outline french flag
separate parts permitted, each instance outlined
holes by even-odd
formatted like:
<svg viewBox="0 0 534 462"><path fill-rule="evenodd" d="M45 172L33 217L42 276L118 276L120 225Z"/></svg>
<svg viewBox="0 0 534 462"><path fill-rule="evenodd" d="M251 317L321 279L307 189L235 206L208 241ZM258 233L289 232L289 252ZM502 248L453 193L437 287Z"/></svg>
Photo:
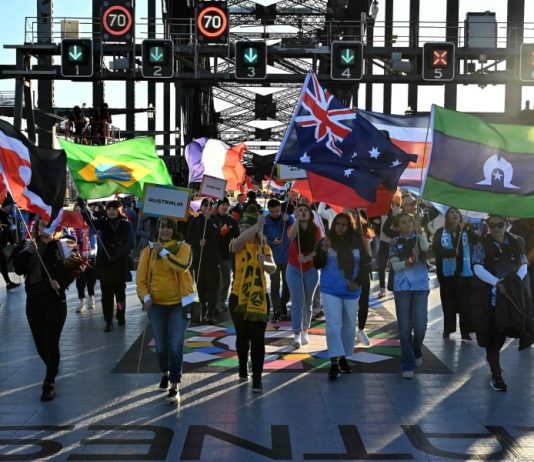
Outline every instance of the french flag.
<svg viewBox="0 0 534 462"><path fill-rule="evenodd" d="M417 162L409 163L407 167L402 174L399 181L399 186L406 186L421 187L422 181L426 175L430 155L432 140L432 131L429 127L430 115L410 115L406 116L398 115L388 115L374 112L359 110L358 112L376 128L381 131L387 131L392 142L407 153L417 154Z"/></svg>
<svg viewBox="0 0 534 462"><path fill-rule="evenodd" d="M229 146L220 140L202 137L192 141L185 149L185 156L189 171L189 184L194 183L201 182L203 175L206 175L227 180L226 189L232 191L239 191L245 180L245 169L241 162L246 149L246 144L240 144L233 146Z"/></svg>

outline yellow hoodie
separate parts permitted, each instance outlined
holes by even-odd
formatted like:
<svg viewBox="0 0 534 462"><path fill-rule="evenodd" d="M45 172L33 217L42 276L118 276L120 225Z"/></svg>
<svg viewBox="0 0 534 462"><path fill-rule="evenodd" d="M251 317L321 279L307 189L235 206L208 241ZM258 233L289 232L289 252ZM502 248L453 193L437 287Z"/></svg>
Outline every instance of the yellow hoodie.
<svg viewBox="0 0 534 462"><path fill-rule="evenodd" d="M165 250L158 254L148 246L143 249L139 262L136 276L137 292L142 301L146 295L150 295L152 302L161 305L171 305L181 303L183 297L193 294L193 280L189 269L192 258L191 248L188 243L171 240L161 243Z"/></svg>

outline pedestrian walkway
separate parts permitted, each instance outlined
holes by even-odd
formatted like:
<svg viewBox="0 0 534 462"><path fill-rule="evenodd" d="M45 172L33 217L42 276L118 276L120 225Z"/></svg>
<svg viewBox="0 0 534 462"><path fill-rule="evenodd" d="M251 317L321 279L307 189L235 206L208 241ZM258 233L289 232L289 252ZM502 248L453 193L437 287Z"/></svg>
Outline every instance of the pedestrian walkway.
<svg viewBox="0 0 534 462"><path fill-rule="evenodd" d="M251 394L250 384L237 381L230 324L223 322L215 326L194 327L189 330L180 406L170 405L157 389L159 381L146 315L141 312L133 284L127 288L127 325L105 334L101 308L76 315L77 297L73 287L68 295L69 312L62 338L62 362L56 385L56 398L47 404L39 401L44 370L34 347L25 316L25 296L23 287L6 292L3 284L0 289L0 460L198 460L205 461L332 460L413 460L420 461L473 460L534 461L534 348L518 353L516 340L507 342L501 358L509 392L493 392L483 350L474 343L461 343L459 333L446 340L441 338L442 321L438 290L434 287L429 298L429 326L422 366L411 380L402 379L398 362L392 297L372 301L368 332L373 343L369 349L356 349L352 361L355 372L330 383L327 379L324 352L326 346L322 323L315 324L310 345L297 351L289 350L288 324L268 326L268 354L261 395Z"/></svg>

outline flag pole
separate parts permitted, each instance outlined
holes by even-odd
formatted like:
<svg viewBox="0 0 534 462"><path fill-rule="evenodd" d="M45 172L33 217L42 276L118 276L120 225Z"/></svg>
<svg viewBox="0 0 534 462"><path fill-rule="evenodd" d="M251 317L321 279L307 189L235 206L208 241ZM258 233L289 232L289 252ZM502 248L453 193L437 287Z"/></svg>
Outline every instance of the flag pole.
<svg viewBox="0 0 534 462"><path fill-rule="evenodd" d="M204 247L205 243L204 245L200 246L200 254L198 266L195 276L195 288L198 295L198 281L200 273ZM201 213L204 218L204 224L202 238L201 240L205 240L206 229L207 227L207 222L209 218L207 219L202 212ZM202 323L202 308L201 306L200 316L200 320Z"/></svg>
<svg viewBox="0 0 534 462"><path fill-rule="evenodd" d="M15 201L15 197L12 192L7 175L5 175L4 178L5 185L7 190L13 199L16 209L19 215L22 220L27 233L30 237L30 239L36 247L36 253L41 264L48 278L50 283L52 282L52 278L48 270L45 265L43 260L37 249L37 244L35 238L31 234L28 227L23 218L19 208ZM0 167L2 171L6 171L4 167L3 163L0 159ZM54 288L55 292L59 295L59 290Z"/></svg>
<svg viewBox="0 0 534 462"><path fill-rule="evenodd" d="M38 250L37 244L36 240L30 231L23 217L19 207L18 207L16 203L15 202L15 207L17 211L18 212L25 229L26 229L26 232L30 237L31 242L35 245L36 250L35 251L36 256L37 254L38 259L42 266L48 278L50 283L51 283L53 279L52 278ZM55 292L59 295L59 290L55 288L53 288Z"/></svg>
<svg viewBox="0 0 534 462"><path fill-rule="evenodd" d="M90 219L86 221L92 229L96 237L98 242L101 244L104 251L109 261L110 259L111 261L111 257L108 251L94 226L92 213L88 211L87 204L84 199L80 197L84 206L84 208L87 212L88 213L90 213L89 218Z"/></svg>
<svg viewBox="0 0 534 462"><path fill-rule="evenodd" d="M432 105L431 112L431 116L429 117L425 139L423 153L423 157L420 175L420 196L422 200L423 194L423 176L426 154L427 156L427 151L428 139L430 127L432 123L434 111L434 105Z"/></svg>

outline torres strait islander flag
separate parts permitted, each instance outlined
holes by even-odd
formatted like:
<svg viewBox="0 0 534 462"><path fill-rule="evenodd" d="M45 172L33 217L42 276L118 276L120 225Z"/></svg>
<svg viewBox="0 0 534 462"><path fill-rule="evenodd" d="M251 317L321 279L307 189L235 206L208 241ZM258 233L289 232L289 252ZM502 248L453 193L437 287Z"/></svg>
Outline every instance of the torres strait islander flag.
<svg viewBox="0 0 534 462"><path fill-rule="evenodd" d="M0 119L0 199L5 198L6 191L10 193L15 203L22 209L36 214L48 221L63 205L66 183L66 160L64 151L38 147L31 144L25 136L12 125Z"/></svg>
<svg viewBox="0 0 534 462"><path fill-rule="evenodd" d="M247 146L243 144L236 145L231 147L219 140L202 137L194 140L185 147L185 156L189 171L189 183L201 182L203 175L206 175L227 180L226 189L232 191L240 190L245 180L245 175L246 171L241 162Z"/></svg>
<svg viewBox="0 0 534 462"><path fill-rule="evenodd" d="M474 211L493 213L511 217L530 218L534 216L534 127L517 125L495 124L488 124L478 117L434 106L432 112L433 142L427 177L424 185L423 198L451 206Z"/></svg>
<svg viewBox="0 0 534 462"><path fill-rule="evenodd" d="M359 114L363 115L376 128L381 131L386 131L393 144L399 147L404 151L408 153L417 154L417 162L409 163L407 167L402 174L399 181L399 186L406 186L421 187L422 180L426 175L429 160L432 141L432 132L429 128L430 120L430 115L410 115L406 116L398 115L388 115L374 112L359 110Z"/></svg>

